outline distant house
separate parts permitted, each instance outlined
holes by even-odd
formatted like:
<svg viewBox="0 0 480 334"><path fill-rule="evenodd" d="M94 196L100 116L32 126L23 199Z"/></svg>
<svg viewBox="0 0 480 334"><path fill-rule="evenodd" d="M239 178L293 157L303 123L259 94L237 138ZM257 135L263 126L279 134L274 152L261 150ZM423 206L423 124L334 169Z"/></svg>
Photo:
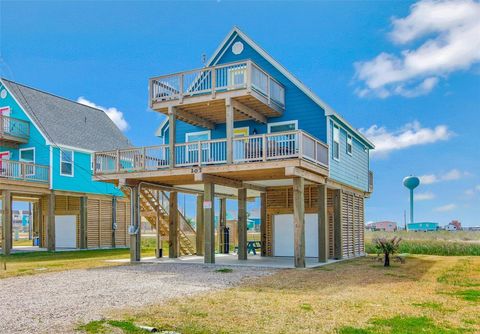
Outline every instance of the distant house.
<svg viewBox="0 0 480 334"><path fill-rule="evenodd" d="M398 228L396 222L386 221L383 221L379 222L375 222L369 223L366 225L366 229L368 230L375 231L395 232Z"/></svg>
<svg viewBox="0 0 480 334"><path fill-rule="evenodd" d="M462 230L461 222L457 220L454 220L449 223L449 224L445 226L445 230L449 231L453 231Z"/></svg>
<svg viewBox="0 0 480 334"><path fill-rule="evenodd" d="M437 231L439 228L439 224L435 222L418 222L414 223L411 223L407 224L407 230L410 231L418 232Z"/></svg>

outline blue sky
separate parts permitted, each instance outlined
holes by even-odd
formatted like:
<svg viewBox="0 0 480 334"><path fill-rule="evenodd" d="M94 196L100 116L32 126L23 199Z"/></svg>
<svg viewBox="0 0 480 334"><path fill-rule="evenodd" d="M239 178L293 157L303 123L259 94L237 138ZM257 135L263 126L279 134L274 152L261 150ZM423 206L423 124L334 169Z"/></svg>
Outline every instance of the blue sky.
<svg viewBox="0 0 480 334"><path fill-rule="evenodd" d="M457 218L467 225L480 225L480 134L480 55L471 50L480 49L479 2L459 1L454 5L447 3L397 1L295 2L245 2L240 4L225 1L211 2L37 2L2 2L1 7L1 54L0 75L75 100L81 97L108 110L124 129L125 133L137 146L159 143L153 134L163 117L147 109L147 81L149 77L202 66L202 54L210 56L234 24L239 27L357 128L362 128L377 144L379 151L372 157L371 168L375 173L375 192L367 202L366 220L386 220L403 221L403 210L408 208L408 194L401 181L404 176L411 174L422 176L423 183L417 191L416 220L447 222ZM228 210L235 210L232 201Z"/></svg>

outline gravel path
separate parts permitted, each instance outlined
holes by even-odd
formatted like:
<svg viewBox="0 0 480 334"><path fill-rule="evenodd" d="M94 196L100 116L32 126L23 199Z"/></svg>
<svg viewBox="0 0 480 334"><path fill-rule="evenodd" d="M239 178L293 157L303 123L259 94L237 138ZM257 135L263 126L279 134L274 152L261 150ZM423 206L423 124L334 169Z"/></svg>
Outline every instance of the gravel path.
<svg viewBox="0 0 480 334"><path fill-rule="evenodd" d="M214 272L217 267L181 264L143 264L142 265L111 267L86 270L77 270L4 279L0 280L0 333L72 333L77 324L99 319L108 312L116 309L162 303L167 299L201 293L209 290L226 288L236 284L246 277L256 277L269 274L270 270L257 268L235 267L231 273Z"/></svg>

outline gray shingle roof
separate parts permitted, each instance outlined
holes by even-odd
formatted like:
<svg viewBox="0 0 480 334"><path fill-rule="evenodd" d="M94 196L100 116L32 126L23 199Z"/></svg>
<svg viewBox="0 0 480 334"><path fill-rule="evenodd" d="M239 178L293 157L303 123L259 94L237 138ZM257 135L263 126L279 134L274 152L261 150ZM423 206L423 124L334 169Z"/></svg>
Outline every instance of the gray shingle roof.
<svg viewBox="0 0 480 334"><path fill-rule="evenodd" d="M23 109L38 126L40 131L46 136L48 140L56 145L70 146L87 150L96 151L113 150L132 146L129 141L106 114L101 110L91 107L26 86L2 78L3 82L21 105Z"/></svg>

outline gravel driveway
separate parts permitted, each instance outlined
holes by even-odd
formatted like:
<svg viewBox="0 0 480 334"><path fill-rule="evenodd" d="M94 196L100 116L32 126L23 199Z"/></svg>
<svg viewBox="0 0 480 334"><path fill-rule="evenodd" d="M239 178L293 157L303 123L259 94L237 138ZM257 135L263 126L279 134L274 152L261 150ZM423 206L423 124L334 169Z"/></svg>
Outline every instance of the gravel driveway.
<svg viewBox="0 0 480 334"><path fill-rule="evenodd" d="M231 273L221 273L214 271L219 267L181 264L142 264L139 265L77 270L4 279L0 280L0 333L72 333L77 324L97 320L110 311L116 309L162 303L167 299L201 293L209 290L226 288L240 282L244 278L268 275L271 271L259 268L235 267Z"/></svg>

